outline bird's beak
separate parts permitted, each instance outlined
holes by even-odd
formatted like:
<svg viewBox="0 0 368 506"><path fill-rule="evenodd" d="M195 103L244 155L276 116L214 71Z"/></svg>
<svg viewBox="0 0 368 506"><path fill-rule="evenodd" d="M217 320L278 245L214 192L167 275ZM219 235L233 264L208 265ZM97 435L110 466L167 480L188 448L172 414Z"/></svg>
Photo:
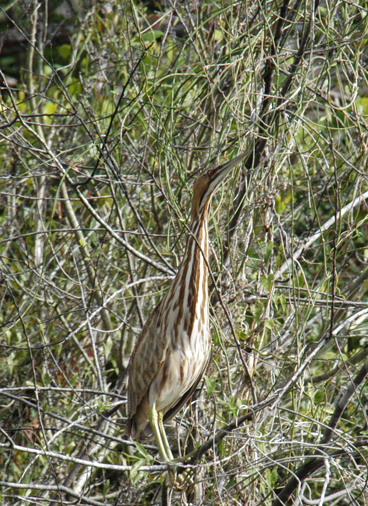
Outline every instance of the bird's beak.
<svg viewBox="0 0 368 506"><path fill-rule="evenodd" d="M215 187L222 182L235 166L236 166L249 155L249 152L245 152L232 159L231 160L220 165L213 169L213 174L211 174L211 187Z"/></svg>

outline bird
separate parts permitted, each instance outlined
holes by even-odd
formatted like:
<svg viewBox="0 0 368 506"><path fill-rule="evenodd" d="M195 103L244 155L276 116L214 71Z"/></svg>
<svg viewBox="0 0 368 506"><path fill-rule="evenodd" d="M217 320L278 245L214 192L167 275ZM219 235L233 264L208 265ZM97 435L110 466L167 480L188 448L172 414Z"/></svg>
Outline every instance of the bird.
<svg viewBox="0 0 368 506"><path fill-rule="evenodd" d="M148 318L138 338L129 361L127 371L128 380L127 389L127 421L125 429L125 436L138 440L144 440L154 436L161 459L168 463L173 461L173 456L168 442L163 423L172 419L176 414L190 399L203 376L209 363L211 352L211 339L209 323L208 266L208 218L212 196L229 173L246 157L248 153L243 153L220 165L214 165L197 178L193 186L191 218L184 256L171 286Z"/></svg>

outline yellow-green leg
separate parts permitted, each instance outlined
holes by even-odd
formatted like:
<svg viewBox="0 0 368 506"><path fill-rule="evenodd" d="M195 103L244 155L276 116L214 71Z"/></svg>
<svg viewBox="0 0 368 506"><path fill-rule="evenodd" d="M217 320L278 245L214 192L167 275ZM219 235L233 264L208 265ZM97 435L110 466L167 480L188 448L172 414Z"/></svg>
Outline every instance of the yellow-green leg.
<svg viewBox="0 0 368 506"><path fill-rule="evenodd" d="M173 456L167 438L163 423L163 413L162 411L158 413L158 424L161 436L161 439L165 449L166 453L170 460L170 461L174 461Z"/></svg>
<svg viewBox="0 0 368 506"><path fill-rule="evenodd" d="M148 419L150 423L158 448L161 459L165 462L170 463L173 461L173 457L166 435L163 424L163 412L157 412L156 407L154 402L151 408L148 415ZM170 488L179 486L176 481L176 473L175 468L168 470L168 485Z"/></svg>
<svg viewBox="0 0 368 506"><path fill-rule="evenodd" d="M155 404L154 402L149 411L148 415L148 419L150 423L158 448L161 459L165 462L170 462L173 458L170 449L168 453L167 451L168 443L165 434L165 442L162 438L162 433L164 433L162 422L162 417L161 413L157 413ZM160 424L162 427L162 431L161 430Z"/></svg>

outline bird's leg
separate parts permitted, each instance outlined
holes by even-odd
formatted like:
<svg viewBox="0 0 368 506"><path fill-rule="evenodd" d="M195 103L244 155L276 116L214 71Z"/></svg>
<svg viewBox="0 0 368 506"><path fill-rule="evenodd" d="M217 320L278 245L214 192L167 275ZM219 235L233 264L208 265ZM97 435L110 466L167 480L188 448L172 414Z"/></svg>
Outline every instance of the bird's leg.
<svg viewBox="0 0 368 506"><path fill-rule="evenodd" d="M155 403L153 403L149 411L148 415L148 419L152 429L158 448L161 459L165 462L170 462L172 459L172 455L170 451L169 455L166 450L166 445L162 439L161 432L159 424L159 418L160 414L157 412Z"/></svg>
<svg viewBox="0 0 368 506"><path fill-rule="evenodd" d="M163 412L157 412L155 403L151 406L148 417L151 427L155 437L161 459L165 462L169 463L173 463L173 457L167 438L165 430L163 424ZM168 482L168 486L171 488L176 487L174 488L182 489L183 481L181 475L178 481L176 470L174 465L173 468L169 469L167 476Z"/></svg>
<svg viewBox="0 0 368 506"><path fill-rule="evenodd" d="M158 414L158 424L161 436L161 439L165 449L167 455L172 462L174 459L167 438L163 423L163 413L161 410Z"/></svg>
<svg viewBox="0 0 368 506"><path fill-rule="evenodd" d="M173 486L179 490L184 490L187 486L185 482L186 478L186 473L178 475L175 468L168 470L168 474L169 482L170 486ZM176 461L173 457L169 443L166 434L163 423L163 413L162 411L158 413L158 422L159 428L161 435L161 439L166 451L166 452L170 459L170 462L174 463Z"/></svg>
<svg viewBox="0 0 368 506"><path fill-rule="evenodd" d="M165 462L169 463L173 463L174 459L168 442L165 430L163 424L163 412L157 412L155 403L154 402L149 411L148 415L148 419L150 423L158 448L161 459ZM177 477L175 466L173 464L173 468L168 470L168 484L170 488L174 487L178 489L183 489L184 480L183 476Z"/></svg>

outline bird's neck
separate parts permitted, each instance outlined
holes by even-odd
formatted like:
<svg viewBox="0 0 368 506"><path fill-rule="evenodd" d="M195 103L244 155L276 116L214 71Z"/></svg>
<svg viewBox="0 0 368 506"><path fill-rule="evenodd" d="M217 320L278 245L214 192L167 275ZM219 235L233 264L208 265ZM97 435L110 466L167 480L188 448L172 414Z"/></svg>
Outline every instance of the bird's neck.
<svg viewBox="0 0 368 506"><path fill-rule="evenodd" d="M174 281L166 295L167 304L163 304L164 312L161 317L162 321L171 322L170 315L177 312L179 323L172 325L173 337L173 346L176 342L175 339L185 334L195 347L194 341L202 336L208 327L208 271L207 267L208 249L208 240L207 211L199 218L193 217L191 225L191 231L188 235L184 259L179 269Z"/></svg>
<svg viewBox="0 0 368 506"><path fill-rule="evenodd" d="M207 264L208 260L208 237L207 208L202 215L193 218L190 227L191 231L188 236L186 247L185 258L182 268L186 273L186 277L189 282L188 293L189 300L194 304L201 300L207 305L208 293L208 282L207 278L208 274Z"/></svg>
<svg viewBox="0 0 368 506"><path fill-rule="evenodd" d="M197 214L193 216L191 222L187 240L185 257L190 261L194 260L194 256L200 255L206 261L208 257L208 207L207 205L201 214Z"/></svg>

